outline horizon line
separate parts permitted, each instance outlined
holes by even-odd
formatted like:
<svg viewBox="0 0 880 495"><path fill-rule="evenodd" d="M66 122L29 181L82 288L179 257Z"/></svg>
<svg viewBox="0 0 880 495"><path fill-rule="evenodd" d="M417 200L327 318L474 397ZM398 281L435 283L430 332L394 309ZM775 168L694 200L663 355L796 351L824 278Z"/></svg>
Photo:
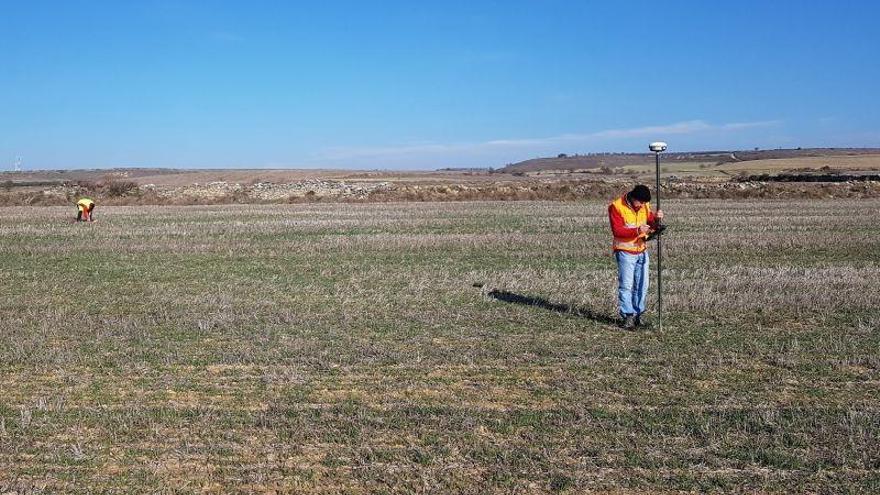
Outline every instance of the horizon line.
<svg viewBox="0 0 880 495"><path fill-rule="evenodd" d="M202 167L196 166L179 167L167 166L122 166L118 165L76 168L41 168L14 170L0 170L0 174L18 174L30 172L63 172L90 171L135 170L213 171L274 171L291 171L295 170L310 171L382 172L390 171L399 172L427 172L457 170L496 170L527 161L547 159L558 159L562 157L556 156L540 156L506 164L502 167L482 166L445 167L433 168L344 168L328 166L315 167L295 166L238 167L234 166L225 167L211 166ZM880 154L880 147L872 146L844 146L838 147L827 146L823 147L768 148L697 150L665 151L664 155L683 154L707 154L749 152L826 150L845 150L876 151ZM599 152L575 153L561 158L570 158L600 155L631 155L636 156L643 155L650 156L654 154L650 151L640 152L629 152L603 151Z"/></svg>

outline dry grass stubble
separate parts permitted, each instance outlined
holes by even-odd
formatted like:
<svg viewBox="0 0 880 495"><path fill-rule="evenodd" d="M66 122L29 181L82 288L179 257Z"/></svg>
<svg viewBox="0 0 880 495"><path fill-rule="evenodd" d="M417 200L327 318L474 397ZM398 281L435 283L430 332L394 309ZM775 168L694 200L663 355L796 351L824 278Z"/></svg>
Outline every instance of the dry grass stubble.
<svg viewBox="0 0 880 495"><path fill-rule="evenodd" d="M49 493L131 492L506 493L613 491L872 491L879 484L880 339L878 307L877 200L801 202L672 201L665 205L672 228L664 244L665 333L625 334L605 322L614 312L614 276L603 203L515 203L149 207L106 207L95 225L68 225L66 208L8 208L0 213L0 299L0 492Z"/></svg>

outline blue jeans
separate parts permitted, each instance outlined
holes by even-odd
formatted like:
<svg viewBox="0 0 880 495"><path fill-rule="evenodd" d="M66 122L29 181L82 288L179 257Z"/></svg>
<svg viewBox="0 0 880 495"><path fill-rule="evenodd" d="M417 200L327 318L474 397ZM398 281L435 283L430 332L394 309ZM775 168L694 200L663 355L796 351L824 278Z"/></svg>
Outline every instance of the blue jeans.
<svg viewBox="0 0 880 495"><path fill-rule="evenodd" d="M633 254L622 251L616 251L615 256L618 266L618 295L619 311L621 316L642 314L645 310L647 299L649 280L649 260L647 251L639 254Z"/></svg>

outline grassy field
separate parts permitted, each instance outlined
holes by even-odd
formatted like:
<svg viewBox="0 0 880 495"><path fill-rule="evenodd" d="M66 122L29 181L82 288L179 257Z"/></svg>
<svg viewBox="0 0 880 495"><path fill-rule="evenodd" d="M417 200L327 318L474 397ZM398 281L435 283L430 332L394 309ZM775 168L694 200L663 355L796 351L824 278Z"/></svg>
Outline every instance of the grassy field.
<svg viewBox="0 0 880 495"><path fill-rule="evenodd" d="M868 493L880 491L880 199L800 202L670 201L663 204L671 227L664 243L664 333L626 333L613 326L615 278L604 203L441 203L98 208L95 224L69 224L72 208L4 207L0 217L0 493L394 493L773 492Z"/></svg>

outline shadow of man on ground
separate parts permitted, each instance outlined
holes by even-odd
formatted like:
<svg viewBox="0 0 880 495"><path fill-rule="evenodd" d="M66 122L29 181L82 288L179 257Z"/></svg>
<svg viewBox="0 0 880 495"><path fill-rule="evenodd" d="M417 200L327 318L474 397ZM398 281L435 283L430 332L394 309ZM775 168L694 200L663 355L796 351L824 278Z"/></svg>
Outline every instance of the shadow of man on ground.
<svg viewBox="0 0 880 495"><path fill-rule="evenodd" d="M523 295L501 290L494 289L486 295L497 300L509 303L534 306L551 311L573 315L592 320L602 324L613 325L619 324L617 319L605 314L598 313L590 309L572 306L566 304L554 303L543 298Z"/></svg>

